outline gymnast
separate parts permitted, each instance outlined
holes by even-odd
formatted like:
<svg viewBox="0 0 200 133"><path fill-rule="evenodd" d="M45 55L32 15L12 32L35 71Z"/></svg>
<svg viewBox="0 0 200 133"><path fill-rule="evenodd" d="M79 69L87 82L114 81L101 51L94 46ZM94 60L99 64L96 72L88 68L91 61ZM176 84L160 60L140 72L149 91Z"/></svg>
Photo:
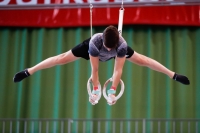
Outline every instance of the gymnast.
<svg viewBox="0 0 200 133"><path fill-rule="evenodd" d="M107 92L109 97L115 98L116 89L120 81L123 70L123 67L126 60L141 66L145 66L151 69L162 73L168 76L172 79L181 83L185 85L190 85L189 79L185 76L178 74L175 72L168 69L164 66L155 60L138 53L128 46L124 38L119 35L117 28L111 25L106 28L102 33L97 33L92 36L92 38L87 39L67 52L48 58L32 67L26 69L15 74L13 79L15 83L19 82L40 70L52 67L57 65L61 65L69 63L81 58L88 60L90 60L91 68L91 77L93 85L93 90L91 94L98 95L101 90L98 86L99 84L99 78L98 74L99 62L105 62L111 59L115 59L114 71L112 77L113 81L111 87ZM89 101L92 102L94 101ZM112 101L115 102L117 101Z"/></svg>

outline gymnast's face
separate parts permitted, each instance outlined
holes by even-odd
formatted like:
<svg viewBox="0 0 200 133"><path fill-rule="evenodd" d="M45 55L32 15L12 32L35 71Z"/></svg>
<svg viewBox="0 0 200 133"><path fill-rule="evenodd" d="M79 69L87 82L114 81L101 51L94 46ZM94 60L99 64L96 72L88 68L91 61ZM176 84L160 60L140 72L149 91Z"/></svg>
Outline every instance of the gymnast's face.
<svg viewBox="0 0 200 133"><path fill-rule="evenodd" d="M119 33L116 27L112 26L108 26L104 31L102 35L102 39L104 44L103 46L109 51L110 51L114 48L116 48L119 42Z"/></svg>
<svg viewBox="0 0 200 133"><path fill-rule="evenodd" d="M109 51L111 51L112 48L105 47L107 46L103 43L103 46Z"/></svg>

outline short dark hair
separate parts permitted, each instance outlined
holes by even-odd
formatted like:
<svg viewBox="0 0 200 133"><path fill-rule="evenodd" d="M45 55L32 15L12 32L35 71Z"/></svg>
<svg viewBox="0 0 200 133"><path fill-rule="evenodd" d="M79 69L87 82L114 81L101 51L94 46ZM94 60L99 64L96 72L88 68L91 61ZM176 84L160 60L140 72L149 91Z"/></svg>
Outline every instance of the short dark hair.
<svg viewBox="0 0 200 133"><path fill-rule="evenodd" d="M119 33L116 27L115 27L111 25L112 26L109 26L104 30L103 35L103 41L105 46L109 48L116 48L118 44L119 40Z"/></svg>

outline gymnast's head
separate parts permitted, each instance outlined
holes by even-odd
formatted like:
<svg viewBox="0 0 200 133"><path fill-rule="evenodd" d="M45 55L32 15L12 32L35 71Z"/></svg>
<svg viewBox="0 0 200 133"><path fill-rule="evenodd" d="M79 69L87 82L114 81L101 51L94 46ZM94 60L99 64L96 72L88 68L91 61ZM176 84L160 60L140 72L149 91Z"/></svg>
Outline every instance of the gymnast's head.
<svg viewBox="0 0 200 133"><path fill-rule="evenodd" d="M106 47L112 49L117 47L119 40L119 33L116 27L115 27L111 25L112 26L109 26L104 30L103 35L103 42Z"/></svg>

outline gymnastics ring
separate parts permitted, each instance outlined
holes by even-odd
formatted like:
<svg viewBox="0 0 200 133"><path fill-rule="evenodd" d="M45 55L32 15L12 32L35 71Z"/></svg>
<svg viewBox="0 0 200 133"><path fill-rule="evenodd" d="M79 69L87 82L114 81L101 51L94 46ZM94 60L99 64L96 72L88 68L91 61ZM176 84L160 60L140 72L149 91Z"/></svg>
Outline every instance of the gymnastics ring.
<svg viewBox="0 0 200 133"><path fill-rule="evenodd" d="M98 94L96 98L92 96L95 94L92 94L91 90L91 86L89 85L92 83L92 79L91 76L88 80L87 84L87 88L89 96L89 102L93 105L97 104L100 99L102 94L101 91L101 86L99 83L98 88L99 90L100 88L100 93Z"/></svg>
<svg viewBox="0 0 200 133"><path fill-rule="evenodd" d="M108 95L107 97L106 90L108 83L112 82L114 80L111 78L107 80L104 85L103 90L103 95L104 97L107 101L109 105L111 105L115 104L117 100L121 97L124 91L125 86L124 88L124 82L120 79L121 90L119 94L114 98L116 99L111 99Z"/></svg>

